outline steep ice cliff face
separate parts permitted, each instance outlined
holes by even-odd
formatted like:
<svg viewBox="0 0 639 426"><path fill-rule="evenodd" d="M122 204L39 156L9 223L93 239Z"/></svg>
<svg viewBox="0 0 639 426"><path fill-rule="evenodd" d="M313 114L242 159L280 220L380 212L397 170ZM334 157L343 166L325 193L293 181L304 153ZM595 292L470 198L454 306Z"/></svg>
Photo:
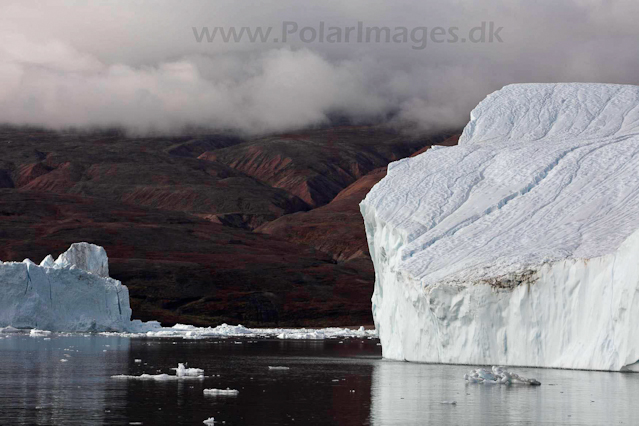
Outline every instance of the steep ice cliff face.
<svg viewBox="0 0 639 426"><path fill-rule="evenodd" d="M22 262L0 262L0 326L11 326L19 328L37 328L55 331L122 331L141 326L139 321L130 322L132 312L129 303L128 289L118 281L108 277L108 259L105 250L101 247L86 243L78 243L73 245L55 261L48 255L39 266L27 259Z"/></svg>
<svg viewBox="0 0 639 426"><path fill-rule="evenodd" d="M639 359L639 125L639 87L596 84L533 84L508 86L484 99L474 110L457 147L432 149L417 157L389 164L387 176L370 191L361 206L376 274L373 313L385 357L413 361L477 364L498 364L612 370L628 368Z"/></svg>

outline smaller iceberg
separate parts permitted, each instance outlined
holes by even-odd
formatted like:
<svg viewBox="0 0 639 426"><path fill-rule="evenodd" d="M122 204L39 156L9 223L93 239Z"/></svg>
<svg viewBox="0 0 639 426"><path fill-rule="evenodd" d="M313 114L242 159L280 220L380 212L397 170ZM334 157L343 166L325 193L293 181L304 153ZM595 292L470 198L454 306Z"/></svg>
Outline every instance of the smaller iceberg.
<svg viewBox="0 0 639 426"><path fill-rule="evenodd" d="M55 260L50 254L38 265L26 258L23 262L0 262L0 326L3 333L7 333L14 327L20 329L33 329L32 336L40 336L49 331L82 332L105 331L127 331L136 332L152 330L161 326L158 322L143 323L136 320L132 322L128 288L119 281L109 277L108 259L105 249L96 245L82 242L74 244Z"/></svg>
<svg viewBox="0 0 639 426"><path fill-rule="evenodd" d="M104 248L90 243L83 242L74 244L56 259L49 255L38 265L26 258L23 262L0 262L0 334L27 333L34 337L42 337L52 332L102 332L108 334L115 333L131 337L153 337L194 339L235 337L240 338L276 337L280 339L304 339L377 338L377 332L373 330L332 327L320 329L250 328L239 325L222 324L216 327L196 327L192 325L177 324L172 327L162 327L158 321L143 322L131 319L132 311L130 305L128 288L119 281L109 277L108 257Z"/></svg>

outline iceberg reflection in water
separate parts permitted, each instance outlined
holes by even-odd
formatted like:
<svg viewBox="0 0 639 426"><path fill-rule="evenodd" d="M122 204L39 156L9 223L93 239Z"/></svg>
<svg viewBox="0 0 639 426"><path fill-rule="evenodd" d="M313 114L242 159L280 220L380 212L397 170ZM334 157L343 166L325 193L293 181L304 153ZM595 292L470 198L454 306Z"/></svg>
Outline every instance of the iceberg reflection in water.
<svg viewBox="0 0 639 426"><path fill-rule="evenodd" d="M380 361L374 366L371 393L371 424L376 426L401 425L450 425L462 424L485 425L547 424L578 425L629 424L639 416L639 408L633 399L639 390L639 374L522 368L511 368L522 376L538 378L542 386L512 385L474 385L464 381L464 374L469 371L469 366L455 365L423 364L389 361ZM442 404L456 400L456 404Z"/></svg>
<svg viewBox="0 0 639 426"><path fill-rule="evenodd" d="M74 424L80 420L86 424L105 424L111 410L123 409L126 402L112 398L112 390L105 386L104 377L117 373L127 366L129 361L130 339L117 337L97 339L89 337L73 336L48 338L32 334L0 338L0 381L3 385L1 395L0 424L37 424L41 425L56 424Z"/></svg>

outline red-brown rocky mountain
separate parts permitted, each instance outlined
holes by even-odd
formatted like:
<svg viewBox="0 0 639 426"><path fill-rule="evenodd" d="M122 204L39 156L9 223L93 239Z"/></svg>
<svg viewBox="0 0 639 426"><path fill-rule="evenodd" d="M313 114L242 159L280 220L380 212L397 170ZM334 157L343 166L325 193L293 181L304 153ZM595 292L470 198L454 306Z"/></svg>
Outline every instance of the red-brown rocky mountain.
<svg viewBox="0 0 639 426"><path fill-rule="evenodd" d="M426 145L425 139L408 138L386 128L359 126L345 126L343 127L267 137L203 153L199 158L224 164L275 188L281 188L305 201L312 208L327 204L342 190L376 168L385 166L390 162L410 155Z"/></svg>
<svg viewBox="0 0 639 426"><path fill-rule="evenodd" d="M330 254L337 261L345 261L360 257L368 258L368 247L361 216L359 208L359 204L374 185L386 175L386 167L380 167L365 175L341 191L330 203L306 212L298 212L286 215L258 227L256 231L279 237L294 242L309 245L321 251ZM437 144L448 146L455 145L460 135L454 135L443 140ZM431 145L426 145L412 155L416 155L426 151Z"/></svg>
<svg viewBox="0 0 639 426"><path fill-rule="evenodd" d="M374 278L357 204L383 175L387 162L412 154L434 142L444 142L445 136L421 139L405 137L384 128L363 126L330 128L252 139L217 134L179 137L128 137L117 132L48 131L29 128L0 127L0 258L4 261L28 258L38 262L48 253L59 254L73 242L86 241L104 246L110 258L111 275L129 287L135 318L206 325L224 322L252 325L350 325L371 323L370 302Z"/></svg>
<svg viewBox="0 0 639 426"><path fill-rule="evenodd" d="M362 256L367 256L368 252L367 242L361 216L359 212L359 203L373 186L386 175L386 167L381 167L359 179L342 191L328 204L307 212L300 212L283 216L273 221L260 226L255 231L276 236L286 240L309 245L332 256L337 261L345 261Z"/></svg>

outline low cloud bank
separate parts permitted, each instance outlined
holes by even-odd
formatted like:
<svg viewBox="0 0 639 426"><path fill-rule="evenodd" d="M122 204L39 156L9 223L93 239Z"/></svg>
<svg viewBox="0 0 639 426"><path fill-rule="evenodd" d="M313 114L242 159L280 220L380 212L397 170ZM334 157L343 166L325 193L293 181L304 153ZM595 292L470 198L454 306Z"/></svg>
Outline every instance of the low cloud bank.
<svg viewBox="0 0 639 426"><path fill-rule="evenodd" d="M122 127L135 132L176 132L188 125L254 134L283 131L327 123L332 116L346 117L354 122L373 120L424 133L464 125L473 106L489 92L513 82L581 81L637 83L636 73L639 57L634 46L639 30L629 17L637 14L639 6L627 1L608 2L595 0L562 2L496 1L489 7L456 2L443 4L435 1L314 1L302 3L286 0L249 5L244 2L216 1L188 1L178 4L165 1L105 2L62 1L52 5L28 1L5 1L0 10L0 122L51 127ZM272 28L268 39L228 39L229 28ZM192 28L225 29L227 39L198 37ZM496 38L487 36L481 42L472 29L483 26L502 29ZM358 25L374 29L357 39ZM326 39L331 27L341 35L330 42ZM347 28L353 27L352 38L346 41ZM289 32L286 44L281 41L284 30Z"/></svg>

